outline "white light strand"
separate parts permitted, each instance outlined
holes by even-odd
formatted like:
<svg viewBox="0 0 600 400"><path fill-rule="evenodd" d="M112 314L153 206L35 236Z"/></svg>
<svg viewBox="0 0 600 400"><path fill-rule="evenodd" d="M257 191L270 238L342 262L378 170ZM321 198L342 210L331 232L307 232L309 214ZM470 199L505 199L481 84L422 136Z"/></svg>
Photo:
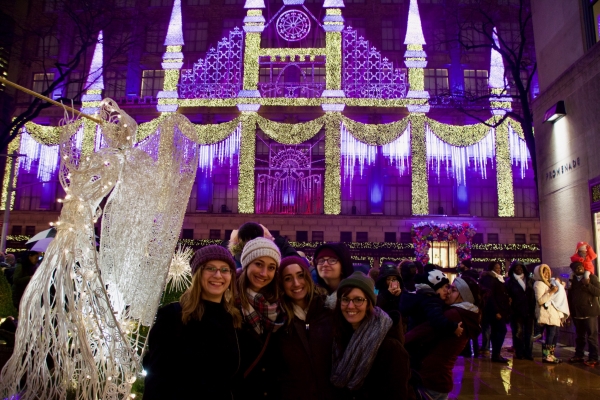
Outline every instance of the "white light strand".
<svg viewBox="0 0 600 400"><path fill-rule="evenodd" d="M459 146L455 146L443 141L435 133L427 124L426 131L428 170L435 170L437 174L439 183L440 176L441 164L445 162L446 172L449 176L452 170L452 176L456 179L458 184L466 184L466 170L470 165L472 160L475 170L480 172L480 176L484 179L487 179L487 162L495 157L495 147L494 130L490 128L490 132L480 141L472 145L463 147Z"/></svg>
<svg viewBox="0 0 600 400"><path fill-rule="evenodd" d="M359 171L360 176L362 177L365 165L371 165L375 162L377 154L377 146L371 146L359 141L352 136L343 123L341 123L341 154L343 157L343 162L344 178L353 180L356 163L360 166Z"/></svg>
<svg viewBox="0 0 600 400"><path fill-rule="evenodd" d="M409 127L402 133L402 135L392 142L381 147L384 157L390 158L390 163L396 166L401 176L408 172L409 158L411 150L410 143L410 129Z"/></svg>
<svg viewBox="0 0 600 400"><path fill-rule="evenodd" d="M49 146L43 145L35 141L29 134L25 128L23 128L21 136L20 154L26 154L26 157L20 158L20 167L30 173L35 161L38 161L37 177L40 181L45 182L50 181L57 170L59 162L58 159L58 146Z"/></svg>
<svg viewBox="0 0 600 400"><path fill-rule="evenodd" d="M104 89L103 78L103 33L104 32L100 31L98 37L98 41L95 48L92 59L88 76L86 81L85 90L100 90Z"/></svg>
<svg viewBox="0 0 600 400"><path fill-rule="evenodd" d="M423 33L420 15L417 0L411 0L409 9L407 26L407 30L405 39L404 44L418 44L422 45L426 44Z"/></svg>
<svg viewBox="0 0 600 400"><path fill-rule="evenodd" d="M182 26L181 0L175 0L174 3L171 15L167 33L164 44L166 46L179 46L184 45L184 41L183 37Z"/></svg>
<svg viewBox="0 0 600 400"><path fill-rule="evenodd" d="M26 171L30 173L33 161L39 159L40 145L30 136L25 128L23 128L21 133L20 154L24 154L27 156L19 158L20 167Z"/></svg>
<svg viewBox="0 0 600 400"><path fill-rule="evenodd" d="M500 53L492 47L491 51L490 68L489 88L493 88L502 89L508 88L508 85L505 86L506 83L505 78L505 72L504 68L503 59ZM493 38L496 46L500 49L500 46L496 31L496 27L493 30Z"/></svg>
<svg viewBox="0 0 600 400"><path fill-rule="evenodd" d="M526 142L521 138L518 135L512 128L509 123L509 132L510 150L511 154L512 164L520 167L521 179L525 177L526 170L528 169L528 160L530 157Z"/></svg>
<svg viewBox="0 0 600 400"><path fill-rule="evenodd" d="M239 153L241 130L241 125L238 125L231 135L219 143L208 145L199 145L199 156L198 167L203 171L208 170L211 174L213 169L215 160L215 158L218 165L224 165L226 161L230 167L233 160L233 156Z"/></svg>

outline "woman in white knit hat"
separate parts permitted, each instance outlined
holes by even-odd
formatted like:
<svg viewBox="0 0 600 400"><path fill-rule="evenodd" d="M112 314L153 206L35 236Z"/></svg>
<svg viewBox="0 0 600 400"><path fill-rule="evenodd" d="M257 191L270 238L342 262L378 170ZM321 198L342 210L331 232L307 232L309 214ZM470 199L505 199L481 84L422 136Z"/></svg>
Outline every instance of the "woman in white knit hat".
<svg viewBox="0 0 600 400"><path fill-rule="evenodd" d="M242 271L238 280L238 289L239 296L236 302L242 314L243 320L240 336L241 363L243 375L240 385L236 391L237 397L244 398L277 398L275 367L269 344L273 333L279 329L284 323L284 314L278 304L278 290L275 278L281 259L280 251L274 241L263 237L259 237L247 242L243 249L241 257Z"/></svg>

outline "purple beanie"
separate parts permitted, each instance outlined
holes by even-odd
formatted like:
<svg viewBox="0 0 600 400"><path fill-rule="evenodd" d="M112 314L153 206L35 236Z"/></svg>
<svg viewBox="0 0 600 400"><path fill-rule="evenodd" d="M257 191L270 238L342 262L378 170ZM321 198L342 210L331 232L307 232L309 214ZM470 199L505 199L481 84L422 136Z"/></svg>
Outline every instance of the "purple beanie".
<svg viewBox="0 0 600 400"><path fill-rule="evenodd" d="M204 247L200 249L195 252L190 264L192 273L193 276L197 270L203 265L210 261L216 260L226 262L232 270L235 271L236 266L233 258L230 252L226 248L216 245L210 245Z"/></svg>

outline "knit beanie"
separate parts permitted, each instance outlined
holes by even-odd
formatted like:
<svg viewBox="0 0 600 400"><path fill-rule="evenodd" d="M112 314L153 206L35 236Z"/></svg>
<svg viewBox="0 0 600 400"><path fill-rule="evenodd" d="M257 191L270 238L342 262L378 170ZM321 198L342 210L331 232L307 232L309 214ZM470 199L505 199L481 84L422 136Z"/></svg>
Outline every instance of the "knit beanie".
<svg viewBox="0 0 600 400"><path fill-rule="evenodd" d="M263 237L259 237L247 242L242 252L241 260L242 267L245 268L254 260L264 256L271 257L279 267L281 260L281 254L276 244L271 240Z"/></svg>
<svg viewBox="0 0 600 400"><path fill-rule="evenodd" d="M317 253L314 257L314 262L316 266L316 264L318 259L326 257L339 259L340 258L338 254L332 249L328 247L325 247Z"/></svg>
<svg viewBox="0 0 600 400"><path fill-rule="evenodd" d="M444 285L449 284L449 280L444 273L439 270L435 269L431 269L422 274L417 274L415 277L415 283L424 284L428 285L435 291L443 287Z"/></svg>
<svg viewBox="0 0 600 400"><path fill-rule="evenodd" d="M454 279L453 283L454 285L457 289L461 296L464 301L474 304L475 300L471 290L470 289L467 283L464 279L458 277Z"/></svg>
<svg viewBox="0 0 600 400"><path fill-rule="evenodd" d="M361 289L369 299L374 307L377 299L374 292L374 281L369 277L362 273L363 272L356 271L347 278L341 281L339 285L337 291L337 295L339 299L341 296L341 290L345 287L355 287Z"/></svg>
<svg viewBox="0 0 600 400"><path fill-rule="evenodd" d="M234 259L233 259L231 254L226 248L216 245L210 245L202 248L196 251L194 255L190 264L192 273L193 276L197 270L203 265L210 261L217 260L227 263L232 270L236 268Z"/></svg>
<svg viewBox="0 0 600 400"><path fill-rule="evenodd" d="M287 256L289 257L284 257L281 261L279 268L280 271L283 271L285 267L286 267L293 264L297 264L302 268L308 271L309 271L310 268L307 260L301 257L297 256Z"/></svg>

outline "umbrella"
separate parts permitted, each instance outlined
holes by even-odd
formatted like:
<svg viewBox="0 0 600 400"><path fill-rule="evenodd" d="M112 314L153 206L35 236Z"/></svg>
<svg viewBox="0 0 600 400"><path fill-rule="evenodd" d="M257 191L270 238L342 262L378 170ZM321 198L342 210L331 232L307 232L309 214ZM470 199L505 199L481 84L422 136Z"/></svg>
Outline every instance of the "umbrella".
<svg viewBox="0 0 600 400"><path fill-rule="evenodd" d="M49 244L54 238L56 234L56 228L53 227L43 231L34 235L31 239L26 242L26 246L32 251L45 252Z"/></svg>

